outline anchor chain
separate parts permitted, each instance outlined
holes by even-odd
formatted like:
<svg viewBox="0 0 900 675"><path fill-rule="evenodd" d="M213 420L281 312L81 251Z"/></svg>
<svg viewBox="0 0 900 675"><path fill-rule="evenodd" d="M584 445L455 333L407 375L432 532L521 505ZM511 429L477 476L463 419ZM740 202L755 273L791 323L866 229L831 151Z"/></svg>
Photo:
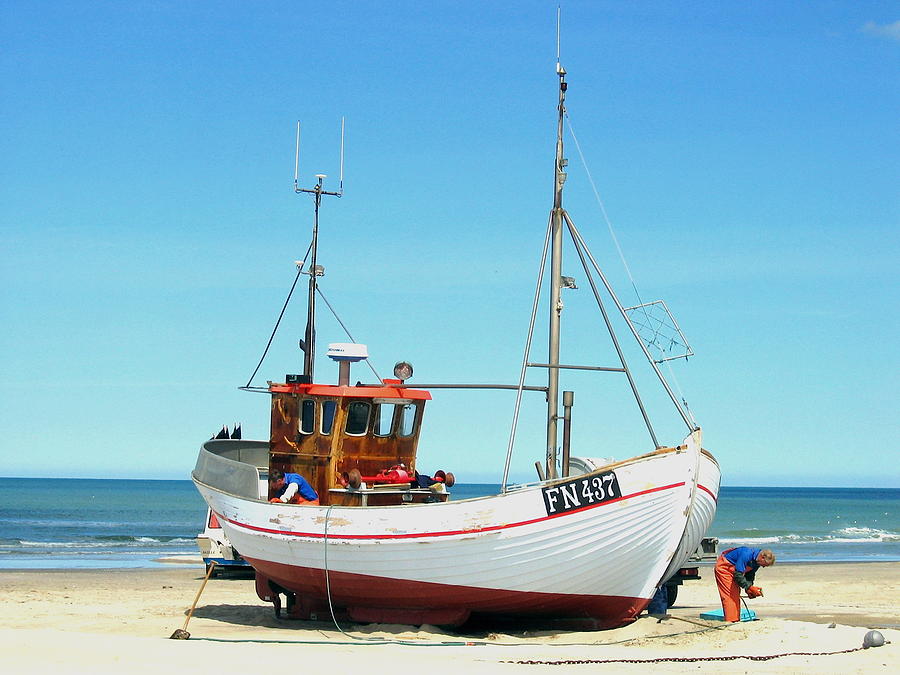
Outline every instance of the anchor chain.
<svg viewBox="0 0 900 675"><path fill-rule="evenodd" d="M648 659L579 659L552 661L542 660L505 661L502 663L512 663L522 665L580 665L617 663L640 664L646 664L668 662L675 662L732 661L742 659L754 661L765 661L790 656L826 656L850 653L862 651L865 647L859 647L831 652L796 652L772 655L738 655L694 657L663 657Z"/></svg>

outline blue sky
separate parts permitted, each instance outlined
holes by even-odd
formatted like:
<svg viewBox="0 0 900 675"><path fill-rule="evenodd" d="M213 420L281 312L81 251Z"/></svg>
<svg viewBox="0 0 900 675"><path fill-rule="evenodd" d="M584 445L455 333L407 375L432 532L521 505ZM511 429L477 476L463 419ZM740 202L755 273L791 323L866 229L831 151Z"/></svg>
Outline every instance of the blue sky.
<svg viewBox="0 0 900 675"><path fill-rule="evenodd" d="M2 305L0 476L188 478L200 443L225 424L242 423L245 437L268 437L268 397L239 392L258 361L309 239L311 199L292 193L295 121L302 120L301 180L326 172L326 188L336 188L341 116L346 117L345 196L323 204L320 249L324 292L383 377L400 358L413 362L419 382L515 382L518 374L552 190L557 85L555 2L465 2L199 3L134 1L129 3L5 2L0 9ZM725 485L899 486L898 437L898 243L900 11L889 2L597 2L562 3L562 61L569 74L568 109L573 127L643 300L666 299L697 355L671 368L722 467ZM514 398L508 393L435 392L420 449L420 470L452 469L463 482L499 481ZM578 375L563 382L576 390L574 454L623 458L651 448L622 377ZM571 138L566 138L571 170L564 203L626 305L636 300ZM563 268L581 287L567 293L562 361L615 366L571 249ZM303 302L294 301L255 384L302 370ZM529 398L517 439L513 478L530 481L542 452L542 401ZM680 442L685 428L630 355L663 443ZM323 308L319 345L347 339ZM337 367L319 358L316 379L336 381Z"/></svg>

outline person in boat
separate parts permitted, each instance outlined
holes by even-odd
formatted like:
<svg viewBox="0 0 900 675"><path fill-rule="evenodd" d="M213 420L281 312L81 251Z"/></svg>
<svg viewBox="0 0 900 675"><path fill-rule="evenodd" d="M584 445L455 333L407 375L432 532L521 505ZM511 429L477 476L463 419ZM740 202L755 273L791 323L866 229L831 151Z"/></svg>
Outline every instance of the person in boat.
<svg viewBox="0 0 900 675"><path fill-rule="evenodd" d="M421 474L417 471L415 471L414 476L410 483L410 488L429 488L437 484L442 484L442 480L427 475Z"/></svg>
<svg viewBox="0 0 900 675"><path fill-rule="evenodd" d="M277 469L271 471L269 477L270 493L274 495L269 502L319 505L319 498L317 493L305 479L300 474L292 473L285 473Z"/></svg>
<svg viewBox="0 0 900 675"><path fill-rule="evenodd" d="M761 567L767 567L774 564L776 558L770 549L760 549L743 546L726 550L719 557L715 566L715 577L723 609L725 621L736 622L740 620L740 595L742 588L750 599L763 596L762 588L754 585L756 571Z"/></svg>

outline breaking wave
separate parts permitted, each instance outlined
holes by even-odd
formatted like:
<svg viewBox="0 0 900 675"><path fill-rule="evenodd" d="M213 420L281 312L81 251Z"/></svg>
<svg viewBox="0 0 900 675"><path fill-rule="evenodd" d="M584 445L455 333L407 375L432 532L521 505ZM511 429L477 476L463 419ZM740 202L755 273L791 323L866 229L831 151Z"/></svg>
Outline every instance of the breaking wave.
<svg viewBox="0 0 900 675"><path fill-rule="evenodd" d="M161 545L166 546L174 546L195 545L195 539L181 536L100 536L68 541L38 541L9 538L0 539L0 551L8 552L12 549L111 549L145 547L157 548Z"/></svg>
<svg viewBox="0 0 900 675"><path fill-rule="evenodd" d="M900 534L880 529L864 527L846 527L825 535L810 535L788 534L765 536L738 537L736 536L720 537L720 546L737 545L758 545L791 544L797 545L808 544L860 544L893 543L900 542Z"/></svg>

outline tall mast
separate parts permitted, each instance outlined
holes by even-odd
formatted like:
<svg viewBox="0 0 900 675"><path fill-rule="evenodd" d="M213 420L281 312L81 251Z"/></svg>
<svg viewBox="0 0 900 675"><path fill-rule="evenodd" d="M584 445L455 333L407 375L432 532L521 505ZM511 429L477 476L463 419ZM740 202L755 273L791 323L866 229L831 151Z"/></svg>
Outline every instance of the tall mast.
<svg viewBox="0 0 900 675"><path fill-rule="evenodd" d="M318 174L316 186L310 191L314 197L314 219L311 246L311 256L310 260L308 294L308 312L304 343L304 369L303 373L308 382L312 382L314 374L315 340L316 336L315 329L315 305L317 280L315 278L321 274L317 267L317 243L319 219L319 212L323 190L323 182L326 175Z"/></svg>
<svg viewBox="0 0 900 675"><path fill-rule="evenodd" d="M339 191L335 192L325 191L323 187L324 180L327 176L323 174L316 174L317 184L312 188L299 188L300 125L298 121L297 130L294 187L295 192L312 194L314 198L314 218L312 236L310 247L310 265L307 273L309 277L308 292L308 314L303 346L304 356L304 368L303 373L305 382L312 383L314 375L315 349L316 332L315 327L315 314L317 277L324 275L324 269L317 264L317 245L319 222L319 211L323 195L341 197L343 192L344 121L342 117L341 128L341 142Z"/></svg>
<svg viewBox="0 0 900 675"><path fill-rule="evenodd" d="M567 164L563 151L563 125L565 110L565 94L568 86L565 80L566 71L557 60L557 71L560 81L559 89L558 120L554 181L554 204L551 216L551 264L550 287L550 324L549 329L547 439L546 474L549 479L557 477L556 463L558 434L559 380L560 320L563 307L561 296L562 278L562 255L564 212L562 205L563 186L567 176L564 170Z"/></svg>

